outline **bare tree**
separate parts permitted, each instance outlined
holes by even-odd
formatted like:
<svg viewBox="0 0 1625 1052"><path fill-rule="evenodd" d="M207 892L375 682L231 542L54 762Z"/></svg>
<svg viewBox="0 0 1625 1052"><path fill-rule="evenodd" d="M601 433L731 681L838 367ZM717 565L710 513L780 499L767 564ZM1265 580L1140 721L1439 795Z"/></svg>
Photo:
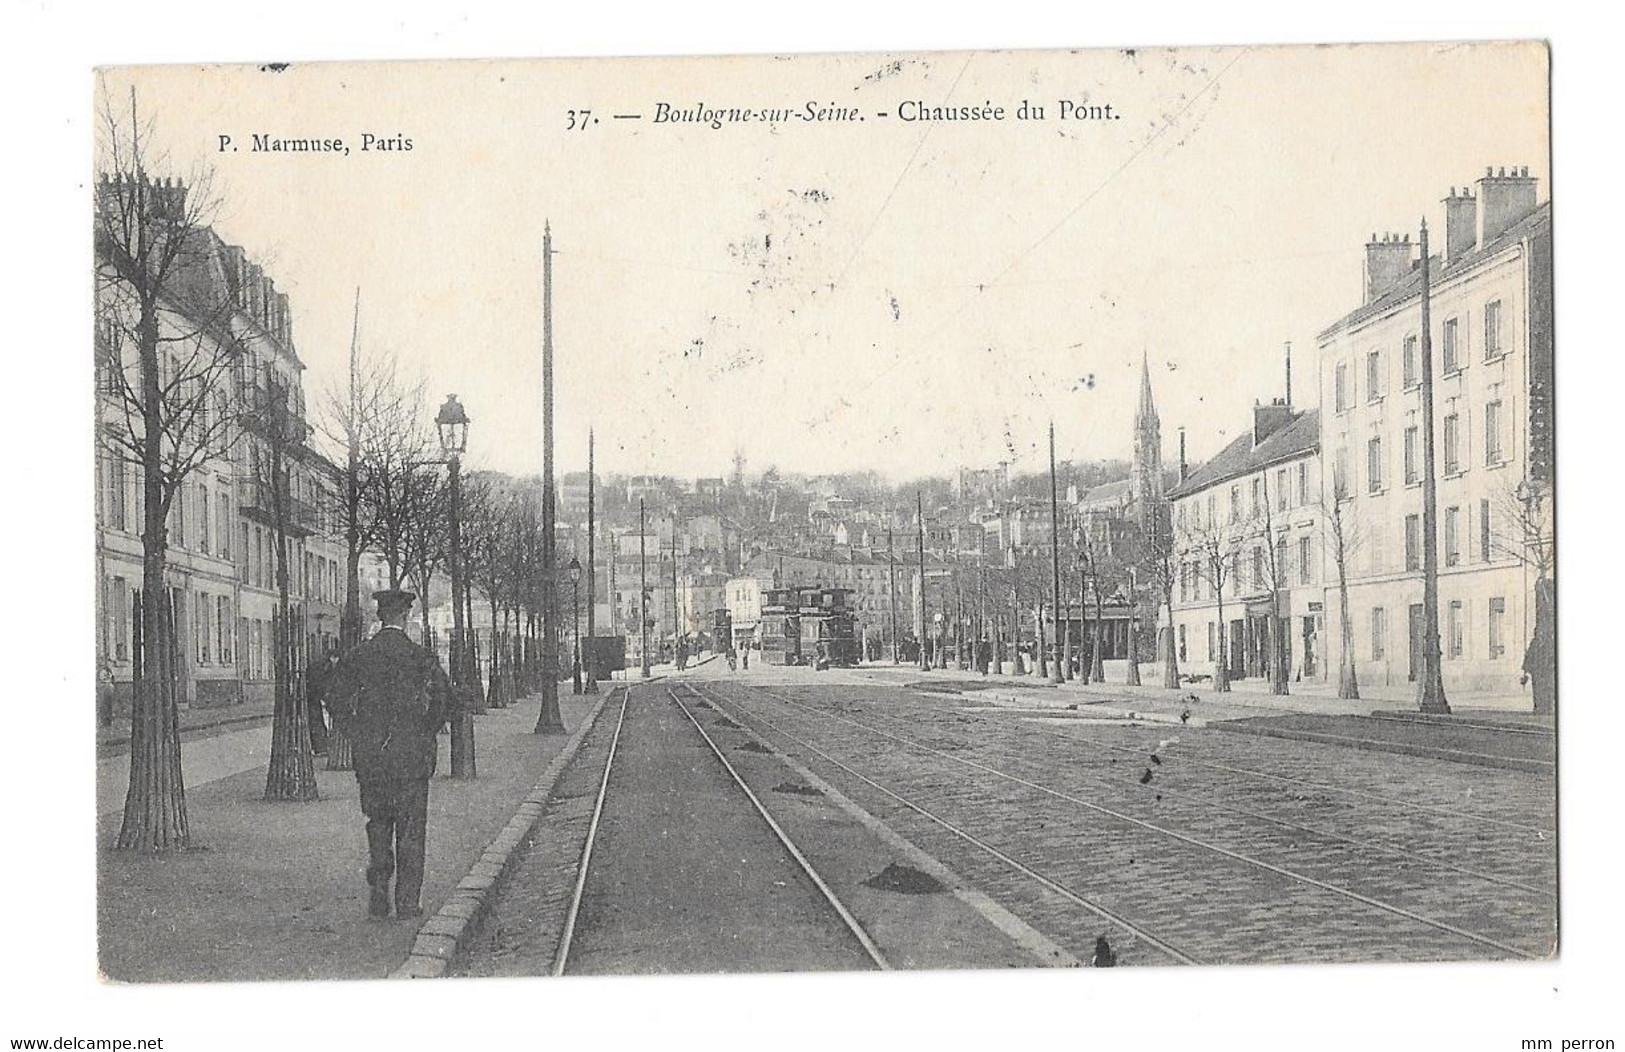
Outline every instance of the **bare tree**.
<svg viewBox="0 0 1625 1052"><path fill-rule="evenodd" d="M1289 695L1289 679L1286 656L1291 651L1285 638L1286 627L1280 612L1281 593L1290 586L1285 532L1278 534L1274 518L1272 497L1269 484L1269 468L1260 473L1262 496L1262 523L1258 538L1264 549L1265 584L1269 591L1268 641L1269 667L1272 695ZM1276 495L1284 501L1285 493Z"/></svg>
<svg viewBox="0 0 1625 1052"><path fill-rule="evenodd" d="M1166 637L1163 641L1163 687L1167 689L1179 689L1180 675L1172 604L1179 571L1179 563L1174 533L1167 519L1167 505L1161 508L1161 521L1154 524L1142 537L1139 562L1167 615Z"/></svg>
<svg viewBox="0 0 1625 1052"><path fill-rule="evenodd" d="M370 536L387 569L390 589L400 588L408 570L408 538L421 504L422 468L426 461L433 459L423 425L422 384L381 405L364 433L361 453L366 484L361 497Z"/></svg>
<svg viewBox="0 0 1625 1052"><path fill-rule="evenodd" d="M1321 532L1331 558L1337 578L1339 609L1339 659L1338 697L1342 699L1358 699L1360 695L1355 659L1355 639L1351 617L1348 584L1352 558L1360 548L1361 536L1358 521L1347 514L1345 506L1350 499L1345 478L1336 477L1329 495L1322 489L1318 518Z"/></svg>
<svg viewBox="0 0 1625 1052"><path fill-rule="evenodd" d="M246 350L234 324L234 304L207 278L207 262L216 245L210 224L217 206L208 169L195 169L185 178L175 178L168 160L153 145L152 128L141 123L133 90L127 114L117 111L105 93L99 104L97 160L101 173L94 200L96 331L101 396L98 407L98 438L104 454L136 468L141 499L142 587L139 601L137 667L132 716L130 781L116 846L123 850L165 851L186 848L190 841L179 747L175 615L167 584L167 519L188 478L205 465L227 456L231 379Z"/></svg>
<svg viewBox="0 0 1625 1052"><path fill-rule="evenodd" d="M1229 653L1227 626L1225 619L1225 587L1234 577L1239 548L1238 543L1239 531L1211 516L1206 524L1194 520L1185 527L1183 549L1191 552L1196 558L1195 565L1199 578L1209 585L1217 605L1217 656L1213 677L1214 689L1218 692L1229 692Z"/></svg>
<svg viewBox="0 0 1625 1052"><path fill-rule="evenodd" d="M1556 544L1551 483L1543 479L1534 478L1498 492L1490 501L1490 534L1491 554L1517 560L1535 574L1535 624L1523 661L1523 670L1532 687L1534 710L1542 715L1556 712Z"/></svg>
<svg viewBox="0 0 1625 1052"><path fill-rule="evenodd" d="M270 513L274 568L278 604L273 629L274 705L271 746L265 793L266 800L307 801L318 799L307 712L298 675L298 633L293 622L290 601L290 569L291 533L314 525L314 507L295 493L296 465L308 455L308 429L301 406L296 403L293 383L268 362L243 393L242 442L248 453L247 480L253 506Z"/></svg>

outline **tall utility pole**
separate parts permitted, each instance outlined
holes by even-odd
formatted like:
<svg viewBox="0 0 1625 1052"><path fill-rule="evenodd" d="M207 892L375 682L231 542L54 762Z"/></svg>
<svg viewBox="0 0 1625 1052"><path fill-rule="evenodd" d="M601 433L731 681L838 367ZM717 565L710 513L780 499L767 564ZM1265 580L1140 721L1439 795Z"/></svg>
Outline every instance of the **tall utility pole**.
<svg viewBox="0 0 1625 1052"><path fill-rule="evenodd" d="M919 604L919 631L920 669L929 672L930 664L925 643L927 613L926 612L926 586L924 546L923 503L922 491L917 490L917 552L920 587ZM940 632L937 646L941 647Z"/></svg>
<svg viewBox="0 0 1625 1052"><path fill-rule="evenodd" d="M1052 592L1057 619L1057 630L1061 629L1059 616L1061 593L1060 576L1058 495L1056 465L1054 426L1052 422L1049 426L1049 466L1051 497L1051 522ZM1050 682L1057 684L1064 683L1061 643L1057 640L1051 644L1054 648Z"/></svg>
<svg viewBox="0 0 1625 1052"><path fill-rule="evenodd" d="M648 615L647 602L648 598L646 548L646 522L645 499L640 496L640 530L639 534L640 564L639 626L640 630L640 677L646 679L650 677L649 643L648 638Z"/></svg>
<svg viewBox="0 0 1625 1052"><path fill-rule="evenodd" d="M679 603L677 544L674 518L674 532L672 546L672 565L671 569L672 591L673 626L674 639L673 644L673 658L675 664L678 644L683 634L683 623Z"/></svg>
<svg viewBox="0 0 1625 1052"><path fill-rule="evenodd" d="M362 549L359 484L361 436L361 391L358 347L360 286L356 290L349 363L349 391L346 433L347 455L345 483L345 538L347 555L345 597L340 623L340 653L346 654L361 641L364 623L361 608L359 561ZM328 736L327 770L353 770L352 744L344 732L336 723Z"/></svg>
<svg viewBox="0 0 1625 1052"><path fill-rule="evenodd" d="M900 655L896 606L897 602L896 560L894 546L893 527L888 525L887 535L888 545L889 597L891 648L892 661L894 665L900 663Z"/></svg>
<svg viewBox="0 0 1625 1052"><path fill-rule="evenodd" d="M584 688L586 694L598 694L596 671L595 620L596 586L595 561L595 493L594 458L594 432L590 427L589 432L588 499L587 520L587 573L588 587L586 629L587 644L582 656L586 678Z"/></svg>
<svg viewBox="0 0 1625 1052"><path fill-rule="evenodd" d="M542 582L543 618L541 706L533 733L556 734L565 732L558 701L557 607L555 499L554 484L552 294L552 255L550 222L544 225L543 256L543 460L542 524L543 534L543 578Z"/></svg>
<svg viewBox="0 0 1625 1052"><path fill-rule="evenodd" d="M1438 614L1437 496L1436 483L1432 348L1431 337L1431 282L1427 224L1424 217L1420 229L1421 279L1421 400L1423 412L1424 456L1422 530L1423 534L1424 612L1422 651L1423 663L1417 686L1417 698L1420 712L1446 714L1450 712L1442 680L1440 636Z"/></svg>

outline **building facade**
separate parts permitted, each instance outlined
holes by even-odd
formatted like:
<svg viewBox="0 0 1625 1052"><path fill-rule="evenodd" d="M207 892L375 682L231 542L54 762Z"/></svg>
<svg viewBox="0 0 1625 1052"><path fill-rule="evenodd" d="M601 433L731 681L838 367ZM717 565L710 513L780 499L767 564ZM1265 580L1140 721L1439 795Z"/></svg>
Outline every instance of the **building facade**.
<svg viewBox="0 0 1625 1052"><path fill-rule="evenodd" d="M1182 673L1213 678L1222 660L1231 680L1267 676L1278 661L1286 668L1289 682L1319 682L1326 678L1325 607L1318 410L1297 411L1282 401L1255 407L1253 426L1170 491L1176 577L1172 607L1171 643L1176 648Z"/></svg>
<svg viewBox="0 0 1625 1052"><path fill-rule="evenodd" d="M1535 627L1537 581L1549 571L1552 468L1552 331L1550 203L1537 204L1535 180L1522 171L1500 169L1445 197L1446 229L1429 266L1442 672L1447 691L1526 696L1521 666ZM1421 338L1422 284L1415 243L1392 235L1366 245L1365 302L1320 334L1323 450L1345 520L1357 526L1345 559L1354 665L1361 684L1396 686L1415 681L1420 663L1423 605Z"/></svg>
<svg viewBox="0 0 1625 1052"><path fill-rule="evenodd" d="M166 529L166 611L174 624L172 662L178 703L208 708L270 699L273 691L275 618L280 596L279 565L286 567L296 667L336 641L343 590L343 550L336 526L337 472L308 442L301 363L295 350L289 300L241 248L224 243L212 230L201 228L189 235L192 243L158 309L166 413L194 415L193 439L166 440L166 450L196 448L200 453L173 493ZM142 660L140 620L145 489L142 468L125 437L145 427L133 400L142 368L133 338L134 306L109 274L110 262L99 243L96 307L97 483L98 659L113 676L116 703L127 709ZM128 183L106 182L100 187L107 208ZM276 544L277 506L282 510L283 548ZM153 194L183 193L183 187L166 188Z"/></svg>

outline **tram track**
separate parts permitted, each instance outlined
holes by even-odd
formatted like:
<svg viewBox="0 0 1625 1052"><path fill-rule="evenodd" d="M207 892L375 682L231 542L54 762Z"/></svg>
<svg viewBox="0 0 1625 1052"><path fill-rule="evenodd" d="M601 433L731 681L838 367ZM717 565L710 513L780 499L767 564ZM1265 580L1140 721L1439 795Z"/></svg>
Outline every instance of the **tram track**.
<svg viewBox="0 0 1625 1052"><path fill-rule="evenodd" d="M757 692L811 725L827 727L841 723L863 733L869 741L886 740L960 769L972 770L1003 785L1069 805L1070 809L1149 835L1154 841L1206 857L1214 857L1285 883L1305 895L1335 898L1360 910L1382 915L1416 929L1424 929L1502 956L1531 958L1539 955L1488 934L1423 913L1374 894L1369 894L1305 873L1290 864L1270 861L1244 850L1176 830L1037 781L994 765L969 759L905 735L899 735L818 707L806 705L769 690L757 688ZM744 719L757 721L818 754L826 760L936 822L964 826L932 813L896 785L889 786L857 769L850 753L844 760L782 726L753 710L741 714Z"/></svg>
<svg viewBox="0 0 1625 1052"><path fill-rule="evenodd" d="M602 872L595 862L605 852L602 844L606 813L617 807L617 785L626 782L621 767L623 733L628 727L628 710L633 707L632 690L626 690L596 789L591 818L587 825L550 970L555 977L582 971L580 945L584 935L602 935L587 918L586 905ZM890 970L892 965L873 937L765 805L693 713L669 687L653 696L656 700L676 708L732 788L750 807L750 811L818 897L821 906L834 916L822 925L838 929L857 946L863 960L876 970ZM626 923L628 917L600 918L596 921L599 929L606 923ZM671 908L672 903L644 902L645 909ZM739 968L748 968L755 962L745 958L735 962ZM734 857L731 852L715 852L715 858ZM624 863L627 845L619 846L623 857L613 861ZM663 740L663 747L670 747L670 740Z"/></svg>
<svg viewBox="0 0 1625 1052"><path fill-rule="evenodd" d="M1548 899L1556 899L1555 889L1460 864L1436 853L1355 836L1293 820L1233 802L1233 797L1221 797L1215 791L1162 784L1158 791L1172 799L1190 801L1192 805L1261 822L1280 829L1306 834L1371 854L1400 859ZM1080 746L1132 756L1143 763L1148 754L1146 748L1120 745L1038 724L1030 724L1032 732L1073 747ZM1100 777L1084 775L1074 772L1073 776L1121 795L1125 792L1124 785ZM890 723L917 726L911 722L875 711L871 716ZM1209 763L1182 755L1181 763L1226 769L1226 765ZM985 748L1009 748L983 742ZM1466 817L1468 812L1455 812Z"/></svg>

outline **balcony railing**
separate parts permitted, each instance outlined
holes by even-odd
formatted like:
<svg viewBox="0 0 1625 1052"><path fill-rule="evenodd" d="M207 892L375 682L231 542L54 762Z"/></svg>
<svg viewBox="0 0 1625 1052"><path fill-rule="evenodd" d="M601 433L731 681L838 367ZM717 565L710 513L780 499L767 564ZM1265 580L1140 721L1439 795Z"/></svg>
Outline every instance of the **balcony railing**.
<svg viewBox="0 0 1625 1052"><path fill-rule="evenodd" d="M273 527L275 526L275 494L268 481L255 478L239 478L236 483L237 502L242 513ZM319 530L319 517L315 506L291 495L284 495L282 504L285 517L284 527L290 536L302 537L311 535Z"/></svg>

